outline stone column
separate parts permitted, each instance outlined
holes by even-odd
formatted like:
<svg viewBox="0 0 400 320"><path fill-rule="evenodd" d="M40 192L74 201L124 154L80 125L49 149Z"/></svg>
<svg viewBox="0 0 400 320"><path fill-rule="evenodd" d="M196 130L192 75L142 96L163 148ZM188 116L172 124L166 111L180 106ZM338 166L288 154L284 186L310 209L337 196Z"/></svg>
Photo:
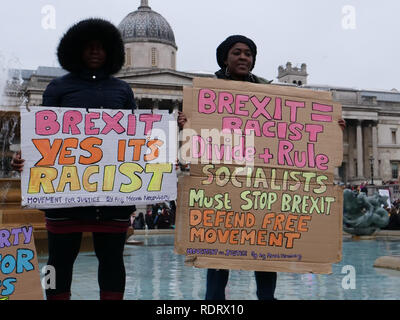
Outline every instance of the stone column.
<svg viewBox="0 0 400 320"><path fill-rule="evenodd" d="M355 129L352 122L349 121L349 125L347 129L345 130L348 130L348 177L349 179L353 179L356 175L355 171L354 160L354 155L355 145L354 143L355 139L354 135Z"/></svg>
<svg viewBox="0 0 400 320"><path fill-rule="evenodd" d="M334 169L334 179L337 180L341 180L341 178L339 174L339 168L337 167L335 168Z"/></svg>
<svg viewBox="0 0 400 320"><path fill-rule="evenodd" d="M179 110L180 101L178 100L173 100L173 112L176 112L176 114Z"/></svg>
<svg viewBox="0 0 400 320"><path fill-rule="evenodd" d="M356 142L357 146L357 177L359 178L363 178L364 174L363 175L364 170L363 147L362 125L362 123L363 122L359 121L357 123L357 138Z"/></svg>
<svg viewBox="0 0 400 320"><path fill-rule="evenodd" d="M160 99L152 99L152 103L153 105L152 109L155 110L159 110L159 105L161 101Z"/></svg>
<svg viewBox="0 0 400 320"><path fill-rule="evenodd" d="M141 100L142 99L135 96L136 109L140 109Z"/></svg>
<svg viewBox="0 0 400 320"><path fill-rule="evenodd" d="M378 144L377 123L374 123L372 127L372 149L374 161L374 179L378 178L379 172L378 168L379 164Z"/></svg>

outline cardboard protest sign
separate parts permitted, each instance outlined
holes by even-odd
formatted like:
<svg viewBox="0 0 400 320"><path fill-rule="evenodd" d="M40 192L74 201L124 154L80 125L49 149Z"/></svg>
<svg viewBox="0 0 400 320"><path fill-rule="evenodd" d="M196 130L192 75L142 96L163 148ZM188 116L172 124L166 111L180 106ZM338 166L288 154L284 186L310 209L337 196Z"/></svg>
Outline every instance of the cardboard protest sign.
<svg viewBox="0 0 400 320"><path fill-rule="evenodd" d="M342 162L342 132L337 122L341 115L341 106L333 102L330 93L295 88L253 84L233 81L194 79L193 88L184 88L184 111L188 119L188 130L183 133L185 144L181 149L181 157L191 162L191 173L179 183L177 208L175 248L178 253L187 255L187 263L196 267L269 271L331 273L331 263L340 262L342 241L342 189L333 184L333 170Z"/></svg>
<svg viewBox="0 0 400 320"><path fill-rule="evenodd" d="M29 109L21 108L21 141L22 157L26 160L21 179L22 205L31 208L53 208L91 206L124 206L162 202L176 199L176 187L177 181L174 163L176 162L176 120L174 115L161 111L154 113L150 110L129 110L85 109L69 108L30 107Z"/></svg>
<svg viewBox="0 0 400 320"><path fill-rule="evenodd" d="M188 120L186 133L190 138L187 149L183 148L183 152L190 151L189 155L184 156L192 164L211 162L216 163L234 163L238 165L245 165L266 166L314 171L333 172L334 168L342 164L342 147L341 132L336 121L341 117L341 104L332 101L331 92L317 92L310 90L287 87L210 79L194 79L194 88L184 88L184 110L187 114Z"/></svg>
<svg viewBox="0 0 400 320"><path fill-rule="evenodd" d="M2 225L0 228L0 300L43 300L43 293L41 285L36 251L34 243L32 226L9 226Z"/></svg>

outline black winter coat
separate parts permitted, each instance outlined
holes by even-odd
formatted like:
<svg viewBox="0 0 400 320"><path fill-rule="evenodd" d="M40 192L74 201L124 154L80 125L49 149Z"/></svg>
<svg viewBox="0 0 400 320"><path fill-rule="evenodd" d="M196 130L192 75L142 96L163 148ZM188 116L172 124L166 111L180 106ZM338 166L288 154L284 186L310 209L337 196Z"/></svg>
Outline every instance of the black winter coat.
<svg viewBox="0 0 400 320"><path fill-rule="evenodd" d="M135 109L135 104L133 92L129 85L125 82L114 77L106 75L100 72L92 73L85 71L78 75L70 73L54 80L49 84L43 95L43 106L89 108L100 108L102 107L112 109Z"/></svg>
<svg viewBox="0 0 400 320"><path fill-rule="evenodd" d="M244 81L247 82L263 84L269 84L273 82L272 80L267 80L261 77L259 77L251 73L249 73L249 74ZM226 75L226 69L221 69L216 72L215 73L215 74L218 79L229 80L233 80L230 75Z"/></svg>

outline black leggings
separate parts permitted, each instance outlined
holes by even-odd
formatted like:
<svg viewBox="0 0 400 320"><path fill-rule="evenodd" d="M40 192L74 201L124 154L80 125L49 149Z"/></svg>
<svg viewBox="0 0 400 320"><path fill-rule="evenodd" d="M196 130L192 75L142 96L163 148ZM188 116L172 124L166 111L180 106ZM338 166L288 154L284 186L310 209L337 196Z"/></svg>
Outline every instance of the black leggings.
<svg viewBox="0 0 400 320"><path fill-rule="evenodd" d="M100 291L109 292L123 293L125 289L125 282L126 276L123 258L123 252L126 239L126 233L93 233L93 241L95 252L99 262L98 275L98 280ZM56 273L56 289L46 289L46 295L49 296L70 293L72 280L73 266L79 252L82 238L82 233L56 234L48 232L48 238L49 254L48 265L54 266Z"/></svg>
<svg viewBox="0 0 400 320"><path fill-rule="evenodd" d="M229 270L225 270L207 269L207 275L206 300L225 300L225 289L228 282L229 274ZM277 274L276 272L263 272L255 271L255 276L257 288L257 296L259 300L275 300L274 293L276 288Z"/></svg>

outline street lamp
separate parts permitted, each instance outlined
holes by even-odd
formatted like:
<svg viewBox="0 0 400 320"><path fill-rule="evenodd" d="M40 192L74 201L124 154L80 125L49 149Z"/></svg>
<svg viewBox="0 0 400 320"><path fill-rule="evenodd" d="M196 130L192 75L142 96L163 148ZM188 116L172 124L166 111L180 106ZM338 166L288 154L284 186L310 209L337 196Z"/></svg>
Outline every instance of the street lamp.
<svg viewBox="0 0 400 320"><path fill-rule="evenodd" d="M374 157L372 156L369 157L370 162L371 174L371 185L374 185Z"/></svg>

